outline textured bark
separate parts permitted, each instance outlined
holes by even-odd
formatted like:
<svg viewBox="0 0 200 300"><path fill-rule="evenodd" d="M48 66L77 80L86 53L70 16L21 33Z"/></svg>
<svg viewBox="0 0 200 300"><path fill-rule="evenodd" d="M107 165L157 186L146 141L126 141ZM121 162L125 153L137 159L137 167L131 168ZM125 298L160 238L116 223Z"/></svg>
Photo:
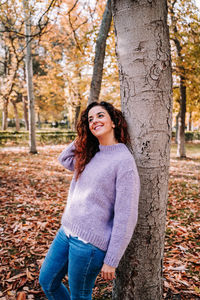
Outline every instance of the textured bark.
<svg viewBox="0 0 200 300"><path fill-rule="evenodd" d="M99 98L101 87L102 78L103 72L103 68L105 53L106 45L106 41L110 27L112 19L111 4L111 0L107 0L107 2L106 7L104 12L100 29L96 43L95 52L95 58L94 62L93 73L90 90L90 93L88 101L88 105L93 102L99 100Z"/></svg>
<svg viewBox="0 0 200 300"><path fill-rule="evenodd" d="M34 98L33 89L33 85L32 81L33 75L32 58L31 51L31 36L30 38L31 30L30 31L31 24L30 13L28 9L28 4L27 0L23 0L24 9L25 15L25 22L26 42L26 76L27 86L28 102L29 122L29 148L30 153L37 153L36 146L35 122Z"/></svg>
<svg viewBox="0 0 200 300"><path fill-rule="evenodd" d="M171 61L170 57L169 36L167 21L167 0L113 0L112 7L115 28L116 42L116 50L119 67L122 111L128 123L131 140L131 150L136 160L141 180L141 187L138 223L131 242L119 266L113 292L113 299L122 300L153 300L162 299L162 266L164 246L165 226L168 185L168 175L171 131L172 99Z"/></svg>

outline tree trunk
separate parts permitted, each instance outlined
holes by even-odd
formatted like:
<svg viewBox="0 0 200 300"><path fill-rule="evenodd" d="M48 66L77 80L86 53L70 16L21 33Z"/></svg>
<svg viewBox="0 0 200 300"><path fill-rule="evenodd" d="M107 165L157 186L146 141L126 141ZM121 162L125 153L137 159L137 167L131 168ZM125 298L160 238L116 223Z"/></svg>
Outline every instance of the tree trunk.
<svg viewBox="0 0 200 300"><path fill-rule="evenodd" d="M17 105L15 101L12 101L13 109L14 109L15 119L16 127L16 131L20 131L20 125L18 112L17 107Z"/></svg>
<svg viewBox="0 0 200 300"><path fill-rule="evenodd" d="M122 110L127 121L131 138L131 151L136 159L141 181L141 187L138 223L131 242L116 272L117 276L113 291L113 299L122 300L153 300L162 299L162 266L164 247L165 225L168 185L168 175L171 131L172 107L171 65L168 28L167 23L167 0L146 1L120 0L113 0L112 12L114 20L116 40L116 50L119 68Z"/></svg>
<svg viewBox="0 0 200 300"><path fill-rule="evenodd" d="M193 131L192 124L192 112L189 112L188 123L188 131Z"/></svg>
<svg viewBox="0 0 200 300"><path fill-rule="evenodd" d="M183 158L186 157L185 146L185 123L186 105L186 89L184 77L181 74L180 79L180 95L181 93L180 102L180 116L178 124L178 136L177 143L178 141L177 150L177 157Z"/></svg>
<svg viewBox="0 0 200 300"><path fill-rule="evenodd" d="M3 104L2 119L2 130L7 130L8 124L8 120L7 122L8 116L8 101L4 100Z"/></svg>
<svg viewBox="0 0 200 300"><path fill-rule="evenodd" d="M101 90L101 86L103 71L104 58L105 56L106 42L111 23L112 19L111 2L111 0L107 0L107 2L106 7L104 12L100 29L96 43L95 52L95 58L94 62L93 73L90 90L90 93L88 101L88 105L93 102L99 100L100 90Z"/></svg>
<svg viewBox="0 0 200 300"><path fill-rule="evenodd" d="M179 127L178 123L179 125L180 112L178 112L178 114L176 116L176 132L175 139L176 145L178 142L178 133Z"/></svg>
<svg viewBox="0 0 200 300"><path fill-rule="evenodd" d="M25 126L26 130L29 130L28 114L27 103L27 96L24 96L23 99L23 108L24 114Z"/></svg>
<svg viewBox="0 0 200 300"><path fill-rule="evenodd" d="M24 9L25 15L25 22L26 42L26 75L27 87L28 101L29 121L29 141L30 153L37 153L36 147L36 143L35 122L35 117L34 102L33 85L32 81L33 75L32 58L31 51L31 36L30 38L31 31L30 29L31 25L31 21L30 12L28 9L28 5L27 0L23 0Z"/></svg>

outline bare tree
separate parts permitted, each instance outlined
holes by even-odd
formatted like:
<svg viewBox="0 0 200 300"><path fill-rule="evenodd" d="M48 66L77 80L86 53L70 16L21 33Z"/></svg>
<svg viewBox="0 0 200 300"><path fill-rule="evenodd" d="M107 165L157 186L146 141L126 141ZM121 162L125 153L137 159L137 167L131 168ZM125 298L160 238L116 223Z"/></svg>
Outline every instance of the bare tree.
<svg viewBox="0 0 200 300"><path fill-rule="evenodd" d="M29 121L29 141L30 153L37 153L36 147L35 118L34 98L33 87L33 81L32 83L33 75L32 57L31 54L31 14L29 10L27 0L23 0L24 12L25 18L25 22L26 42L26 54L25 58L26 62L26 71L27 87L28 101Z"/></svg>
<svg viewBox="0 0 200 300"><path fill-rule="evenodd" d="M98 36L96 43L95 52L95 58L94 62L93 73L90 90L90 93L88 101L88 105L94 101L98 101L100 92L101 90L102 77L103 73L103 67L105 55L106 43L107 37L109 32L112 19L111 2L111 0L108 0L106 5L101 24Z"/></svg>

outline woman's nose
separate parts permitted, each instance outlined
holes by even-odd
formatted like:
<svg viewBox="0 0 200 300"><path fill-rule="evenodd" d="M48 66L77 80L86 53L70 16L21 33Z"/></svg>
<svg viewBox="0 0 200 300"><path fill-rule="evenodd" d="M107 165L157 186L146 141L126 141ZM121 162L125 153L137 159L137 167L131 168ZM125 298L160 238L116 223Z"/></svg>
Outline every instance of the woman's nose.
<svg viewBox="0 0 200 300"><path fill-rule="evenodd" d="M97 122L97 118L95 116L92 121L93 125L94 124Z"/></svg>

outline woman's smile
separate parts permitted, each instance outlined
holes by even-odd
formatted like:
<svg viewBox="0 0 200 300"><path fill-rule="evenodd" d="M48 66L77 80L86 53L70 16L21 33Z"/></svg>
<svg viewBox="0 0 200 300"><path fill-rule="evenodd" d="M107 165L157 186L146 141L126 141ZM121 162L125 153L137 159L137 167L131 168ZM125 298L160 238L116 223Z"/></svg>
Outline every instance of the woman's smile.
<svg viewBox="0 0 200 300"><path fill-rule="evenodd" d="M97 130L103 127L103 125L98 125L94 127L94 130Z"/></svg>

